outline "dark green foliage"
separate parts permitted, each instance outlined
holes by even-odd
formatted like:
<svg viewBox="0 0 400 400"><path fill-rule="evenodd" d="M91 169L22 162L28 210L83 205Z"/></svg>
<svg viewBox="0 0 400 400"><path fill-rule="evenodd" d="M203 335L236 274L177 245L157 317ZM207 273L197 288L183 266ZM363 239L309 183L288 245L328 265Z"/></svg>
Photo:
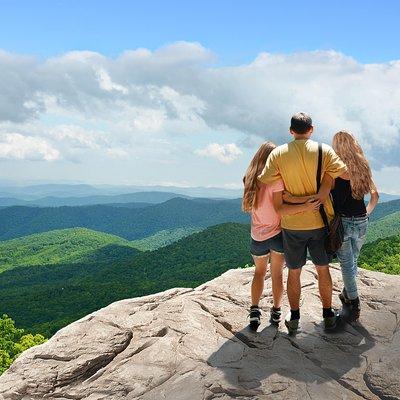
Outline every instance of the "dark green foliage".
<svg viewBox="0 0 400 400"><path fill-rule="evenodd" d="M359 265L364 268L391 274L400 274L400 235L395 235L384 239L380 239L374 242L370 243L364 245L359 260Z"/></svg>
<svg viewBox="0 0 400 400"><path fill-rule="evenodd" d="M140 239L154 234L159 231L186 227L196 227L203 228L213 225L226 222L235 222L248 223L249 216L241 212L241 199L234 200L184 199L178 197L163 203L139 209L101 205L76 207L51 207L45 208L23 207L11 207L0 210L0 240L4 240L52 230L79 227L83 227L120 236L129 240Z"/></svg>
<svg viewBox="0 0 400 400"><path fill-rule="evenodd" d="M31 235L21 238L0 242L0 272L9 269L22 266L30 266L56 264L61 264L83 262L108 262L115 259L132 258L138 251L130 242L117 236L112 235L83 228L70 228L72 229L57 230L44 233Z"/></svg>
<svg viewBox="0 0 400 400"><path fill-rule="evenodd" d="M34 335L27 333L22 329L16 328L13 320L6 315L3 315L0 319L0 374L2 374L22 352L31 347L45 342L46 340L43 336L38 334Z"/></svg>
<svg viewBox="0 0 400 400"><path fill-rule="evenodd" d="M105 263L82 263L36 267L15 268L0 274L0 311L12 316L20 326L35 332L40 332L50 336L61 327L91 312L119 299L141 296L165 290L174 287L195 287L218 276L229 269L243 266L251 261L249 250L249 226L235 223L227 223L209 228L199 233L194 234L168 246L152 252L139 253L129 261L117 261Z"/></svg>
<svg viewBox="0 0 400 400"><path fill-rule="evenodd" d="M397 213L390 214L382 218L371 223L368 230L367 238L367 242L372 242L378 239L400 234L400 212L395 212Z"/></svg>
<svg viewBox="0 0 400 400"><path fill-rule="evenodd" d="M188 228L178 228L171 230L164 230L157 233L151 236L141 239L136 240L131 242L132 246L142 251L152 251L164 247L181 239L190 235L201 231L203 229L197 228L186 227Z"/></svg>

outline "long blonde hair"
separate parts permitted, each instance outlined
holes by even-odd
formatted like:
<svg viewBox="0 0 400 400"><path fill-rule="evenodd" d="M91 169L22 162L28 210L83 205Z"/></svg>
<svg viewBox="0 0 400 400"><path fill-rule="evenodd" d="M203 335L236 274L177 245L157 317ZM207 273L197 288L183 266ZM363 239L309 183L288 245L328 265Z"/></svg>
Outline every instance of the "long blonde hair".
<svg viewBox="0 0 400 400"><path fill-rule="evenodd" d="M271 142L264 142L255 154L248 167L245 175L243 179L244 185L244 191L242 203L242 210L246 212L251 212L253 208L256 209L258 205L257 192L259 185L257 178L261 173L266 163L267 159L269 155L277 146Z"/></svg>
<svg viewBox="0 0 400 400"><path fill-rule="evenodd" d="M361 200L364 196L370 192L373 187L372 175L370 167L361 147L354 135L346 131L340 131L334 135L333 142L333 148L338 155L346 165L349 173L352 196L355 199Z"/></svg>

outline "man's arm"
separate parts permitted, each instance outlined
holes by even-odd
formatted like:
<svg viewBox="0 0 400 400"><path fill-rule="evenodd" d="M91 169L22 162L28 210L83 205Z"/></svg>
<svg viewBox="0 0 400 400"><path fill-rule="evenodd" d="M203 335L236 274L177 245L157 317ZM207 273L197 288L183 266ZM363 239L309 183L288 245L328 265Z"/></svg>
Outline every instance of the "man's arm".
<svg viewBox="0 0 400 400"><path fill-rule="evenodd" d="M325 174L321 182L321 185L319 191L316 195L304 196L293 196L288 192L284 192L283 198L286 203L299 204L304 203L310 200L317 200L321 202L321 203L325 203L329 195L333 185L334 181L330 175Z"/></svg>
<svg viewBox="0 0 400 400"><path fill-rule="evenodd" d="M317 194L314 198L324 204L328 198L331 191L334 183L334 179L328 174L324 174L323 179L322 179L320 188Z"/></svg>
<svg viewBox="0 0 400 400"><path fill-rule="evenodd" d="M303 204L308 201L315 198L315 195L303 196L295 196L290 193L291 192L285 191L284 190L283 196L283 200L285 203L294 204Z"/></svg>
<svg viewBox="0 0 400 400"><path fill-rule="evenodd" d="M275 209L278 214L282 216L287 215L291 215L303 212L312 211L317 211L319 208L321 203L318 201L314 201L310 200L303 204L292 204L284 203L283 198L283 191L273 192L273 204Z"/></svg>

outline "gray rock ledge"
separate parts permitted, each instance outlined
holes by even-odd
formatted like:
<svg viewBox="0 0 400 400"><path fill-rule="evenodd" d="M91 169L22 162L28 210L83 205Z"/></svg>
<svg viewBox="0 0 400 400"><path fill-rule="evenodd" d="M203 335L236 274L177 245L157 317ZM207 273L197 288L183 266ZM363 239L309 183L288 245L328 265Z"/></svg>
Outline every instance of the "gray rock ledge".
<svg viewBox="0 0 400 400"><path fill-rule="evenodd" d="M362 316L359 323L343 326L342 333L324 334L321 324L321 307L318 294L315 270L310 264L303 269L302 318L301 332L295 337L288 336L283 325L278 329L268 323L268 312L271 302L269 277L267 277L265 295L261 304L264 311L263 322L257 334L246 329L250 287L253 269L230 270L221 276L195 289L177 288L153 295L116 302L62 329L46 343L24 352L4 375L0 376L0 398L8 400L55 399L115 400L124 399L156 400L267 399L372 399L400 399L400 277L362 270L359 275L360 292L362 296ZM332 266L335 295L335 306L339 306L337 295L341 287L340 271L337 266ZM288 310L287 300L283 312Z"/></svg>

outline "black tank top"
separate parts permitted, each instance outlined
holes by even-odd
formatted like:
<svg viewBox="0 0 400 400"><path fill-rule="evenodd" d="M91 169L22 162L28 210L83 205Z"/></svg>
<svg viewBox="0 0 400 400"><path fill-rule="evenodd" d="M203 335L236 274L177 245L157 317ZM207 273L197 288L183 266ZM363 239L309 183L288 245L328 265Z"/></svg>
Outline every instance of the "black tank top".
<svg viewBox="0 0 400 400"><path fill-rule="evenodd" d="M335 187L331 192L333 199L334 204L335 212L346 217L358 217L365 216L367 212L365 203L364 199L358 200L352 197L350 181L337 178L335 181Z"/></svg>

